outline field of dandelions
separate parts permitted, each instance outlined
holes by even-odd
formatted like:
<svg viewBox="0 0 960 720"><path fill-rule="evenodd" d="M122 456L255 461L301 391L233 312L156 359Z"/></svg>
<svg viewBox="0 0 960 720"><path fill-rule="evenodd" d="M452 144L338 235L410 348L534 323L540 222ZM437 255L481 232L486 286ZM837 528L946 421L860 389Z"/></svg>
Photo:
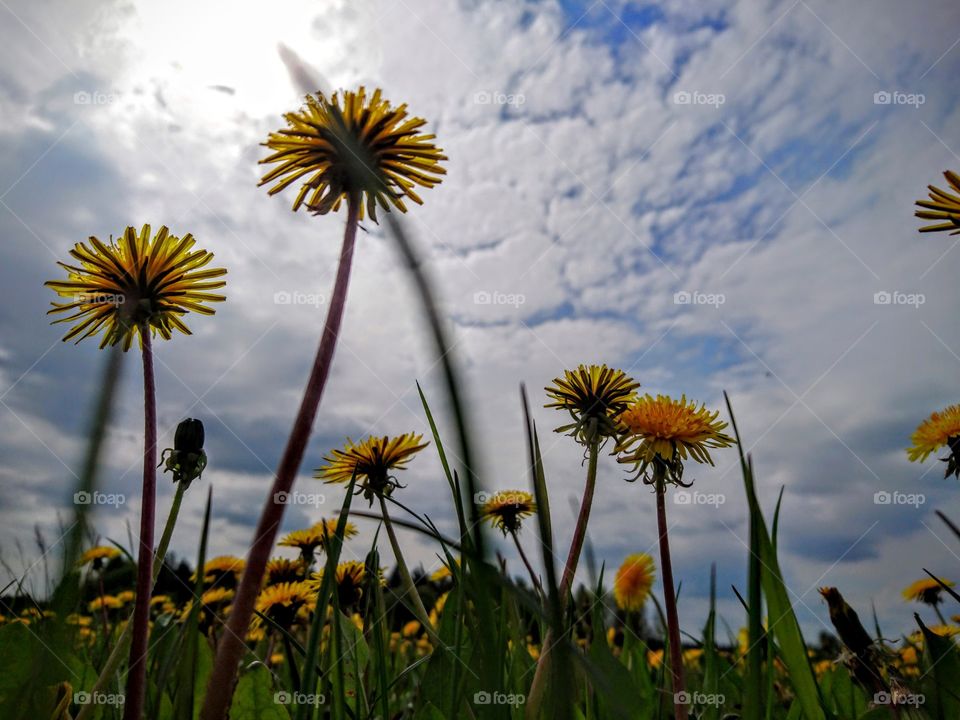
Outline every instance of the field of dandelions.
<svg viewBox="0 0 960 720"><path fill-rule="evenodd" d="M864 621L865 601L832 586L819 589L836 634L812 645L802 635L777 559L777 515L764 517L755 489L752 459L743 453L732 401L711 409L693 399L645 395L637 381L615 367L581 365L520 394L530 469L525 488L487 488L473 472L474 458L458 366L438 313L429 274L399 218L444 178L446 157L421 119L362 86L355 91L313 95L264 141L268 195L294 193L292 207L311 222L344 222L343 244L329 307L303 397L245 557L209 556L208 531L216 503L205 483L204 423L186 417L172 438L156 437L155 341L191 342L187 322L214 322L216 304L226 299L227 274L189 233L157 224L128 227L106 241L93 237L73 245L47 284L57 297L49 313L67 329L63 340L100 342L103 371L77 494L94 494L120 366L131 355L142 361L144 426L142 498L137 547L96 535L81 501L64 544L63 563L39 595L15 579L0 591L0 719L188 719L223 720L538 718L661 720L799 720L960 719L960 598L949 579L922 572L903 594L915 606L916 627L904 637L887 637L875 621ZM293 491L334 357L345 305L358 226L362 220L386 224L419 293L419 308L444 375L444 406L452 408L450 427L438 426L421 391L422 411L432 433L369 437L330 448L313 474L339 491L340 512L282 536L283 497ZM665 497L669 486L689 487L694 465L706 470L697 480L708 485L715 453L739 453L743 483L742 510L750 526L746 587L733 590L743 610L740 630L717 628L715 578L707 617L679 617L675 594L683 579L672 574ZM600 452L614 453L632 482L645 484L658 517L659 553L634 553L587 585L574 582L589 524ZM557 547L551 516L550 458L540 455L542 433L559 432L582 450L584 485L570 547ZM933 413L914 430L908 459L922 463L941 457L947 477L960 478L960 404ZM404 470L430 454L439 459L438 491L451 492L457 533L449 537L404 499ZM923 232L960 234L960 177L947 171L947 190L929 186L929 199L916 201ZM183 503L206 504L193 564L172 565L165 556ZM444 566L432 575L407 565L398 528L427 537ZM378 523L373 544L350 554L365 561L341 561L342 547L356 540L358 517ZM501 533L519 552L515 568L490 554L489 533ZM156 517L156 482L170 477L177 488L168 517ZM530 405L556 409L556 427L538 428L531 420ZM940 516L960 549L960 529L942 512ZM384 568L379 548L389 545L396 565ZM278 547L295 549L296 559L276 556ZM663 598L651 593L655 577L662 579Z"/></svg>

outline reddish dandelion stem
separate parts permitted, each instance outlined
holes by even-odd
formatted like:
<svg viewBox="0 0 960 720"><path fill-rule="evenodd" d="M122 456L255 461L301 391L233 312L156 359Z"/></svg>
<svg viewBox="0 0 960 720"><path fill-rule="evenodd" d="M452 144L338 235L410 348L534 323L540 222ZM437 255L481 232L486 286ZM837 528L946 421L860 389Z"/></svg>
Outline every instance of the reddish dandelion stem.
<svg viewBox="0 0 960 720"><path fill-rule="evenodd" d="M285 505L274 498L291 490L302 461L333 359L344 310L354 249L359 213L359 202L352 198L348 203L348 215L334 288L319 346L307 385L272 487L263 507L226 629L220 640L213 668L210 675L201 714L202 720L221 720L225 717L232 694L238 666L245 649L244 641L265 570L282 520Z"/></svg>

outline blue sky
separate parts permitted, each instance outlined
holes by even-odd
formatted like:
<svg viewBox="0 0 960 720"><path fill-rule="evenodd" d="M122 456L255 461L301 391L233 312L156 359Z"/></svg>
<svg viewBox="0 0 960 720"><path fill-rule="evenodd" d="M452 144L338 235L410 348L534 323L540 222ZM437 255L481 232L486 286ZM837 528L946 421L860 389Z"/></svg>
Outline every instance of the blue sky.
<svg viewBox="0 0 960 720"><path fill-rule="evenodd" d="M244 553L298 401L323 318L324 305L278 305L276 293L328 294L343 220L290 213L290 197L269 198L257 186L261 142L301 100L279 48L302 59L323 89L375 86L425 119L450 158L448 178L406 217L434 274L465 373L488 487L523 487L527 481L517 387L524 381L533 395L566 367L598 361L628 369L650 392L685 393L718 408L727 389L757 465L762 502L769 509L783 486L782 563L804 628L815 634L829 621L815 587L836 584L863 614L875 603L885 628L907 629L911 614L898 592L927 568L952 577L958 550L933 510L957 516L956 483L941 480L938 464L910 465L903 450L915 425L931 411L956 401L960 330L956 327L955 238L917 235L912 202L948 168L960 169L960 110L953 80L960 69L960 8L948 2L677 2L664 6L623 0L471 3L355 1L231 5L213 2L64 3L54 12L27 2L4 3L0 72L0 298L0 547L5 560L20 569L14 541L28 542L36 523L52 541L67 512L100 360L96 345L65 346L44 316L51 294L41 286L73 243L147 222L194 234L229 269L227 301L213 318L193 319L194 334L158 347L159 414L164 437L187 414L205 419L211 463L202 483L214 486L214 552ZM327 506L291 508L284 526L291 530L331 512L339 496L308 477L325 451L351 436L426 430L414 382L442 405L436 369L407 280L383 231L369 224L360 239L343 339L298 488L327 495ZM716 468L696 469L696 488L725 496L722 506L669 506L677 575L685 582L681 610L692 628L703 623L710 563L717 562L722 588L744 583L746 510L733 456L718 452ZM653 499L605 457L590 536L598 558L614 567L629 553L655 549ZM125 506L97 513L100 534L124 542L138 515L139 369L131 354L110 442L105 488L128 495ZM549 475L561 547L567 543L582 482L579 448L547 433ZM411 467L404 499L448 528L454 523L435 455L423 454ZM201 487L192 490L173 549L192 556L201 512ZM918 507L875 504L876 492L923 493ZM403 539L416 561L435 566L435 550L414 536ZM875 304L877 292L921 294L923 305ZM742 623L736 600L725 590L720 608L733 629ZM478 292L523 299L509 303L477 303ZM539 408L539 426L551 429L560 419Z"/></svg>

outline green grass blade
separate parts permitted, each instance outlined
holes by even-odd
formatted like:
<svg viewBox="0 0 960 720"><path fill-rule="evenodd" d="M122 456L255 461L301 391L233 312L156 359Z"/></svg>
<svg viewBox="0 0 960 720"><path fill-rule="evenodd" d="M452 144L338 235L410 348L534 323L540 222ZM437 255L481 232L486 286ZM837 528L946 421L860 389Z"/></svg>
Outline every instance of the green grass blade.
<svg viewBox="0 0 960 720"><path fill-rule="evenodd" d="M317 598L316 607L309 632L304 662L300 675L304 692L313 695L317 694L317 664L323 627L326 619L326 611L335 577L336 570L343 544L343 540L356 483L355 473L347 486L336 529L333 536L328 538L324 544L326 549L326 563ZM316 707L304 704L296 706L295 715L296 720L307 720L316 712Z"/></svg>
<svg viewBox="0 0 960 720"><path fill-rule="evenodd" d="M792 686L805 720L825 720L825 714L817 683L809 663L806 646L781 573L775 547L769 534L756 496L752 463L742 455L742 442L729 398L725 396L734 434L741 451L741 466L751 519L751 528L756 530L750 541L756 545L750 551L759 558L761 583L770 618L768 631L774 634L777 640L781 658L787 668ZM755 626L758 607L751 602L751 620ZM758 701L752 698L744 702L754 703Z"/></svg>

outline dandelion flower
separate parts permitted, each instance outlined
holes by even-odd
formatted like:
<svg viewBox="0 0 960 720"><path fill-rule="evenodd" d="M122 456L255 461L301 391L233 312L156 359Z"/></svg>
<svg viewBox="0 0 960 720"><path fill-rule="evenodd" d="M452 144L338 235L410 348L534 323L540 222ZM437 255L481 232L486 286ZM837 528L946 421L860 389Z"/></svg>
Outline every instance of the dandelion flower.
<svg viewBox="0 0 960 720"><path fill-rule="evenodd" d="M225 268L206 268L214 254L202 249L194 249L195 241L191 234L176 238L165 225L152 237L149 224L143 226L138 237L134 227L127 227L118 241L105 244L95 237L89 237L90 246L78 242L70 252L77 264L57 263L69 273L66 280L49 281L45 284L69 302L54 303L48 314L69 313L54 323L76 323L62 339L80 341L103 331L100 348L121 343L125 351L131 347L134 338L147 330L169 340L173 330L191 334L181 317L191 310L208 316L216 312L205 303L225 301L225 296L208 292L225 286Z"/></svg>
<svg viewBox="0 0 960 720"><path fill-rule="evenodd" d="M911 437L912 445L907 451L909 460L923 462L933 453L943 447L949 447L950 455L942 460L948 464L944 478L953 475L960 478L960 404L955 404L932 414L918 426Z"/></svg>
<svg viewBox="0 0 960 720"><path fill-rule="evenodd" d="M363 589L367 576L365 563L361 561L346 561L338 564L335 573L334 578L338 595L338 602L341 609L350 607L360 600L363 594ZM314 593L318 592L325 572L321 570L313 574L308 584Z"/></svg>
<svg viewBox="0 0 960 720"><path fill-rule="evenodd" d="M93 614L104 609L114 610L122 608L125 603L118 598L110 595L104 595L95 599L88 604L88 612Z"/></svg>
<svg viewBox="0 0 960 720"><path fill-rule="evenodd" d="M903 590L902 594L905 600L920 602L934 607L942 601L943 586L936 580L932 578L924 578L913 583ZM941 579L944 585L951 587L955 586L952 581Z"/></svg>
<svg viewBox="0 0 960 720"><path fill-rule="evenodd" d="M621 370L609 368L605 365L581 365L574 371L565 371L563 378L557 378L544 390L552 401L544 406L567 411L571 416L573 423L556 428L555 432L568 433L586 446L615 435L617 418L635 397L635 391L640 385Z"/></svg>
<svg viewBox="0 0 960 720"><path fill-rule="evenodd" d="M642 475L649 464L659 461L673 472L674 480L678 479L682 463L689 457L698 462L714 464L707 449L728 447L735 441L721 431L727 427L727 423L718 421L719 411L711 412L682 396L679 401L664 395L659 395L655 398L648 394L633 402L620 416L622 434L616 450L623 454L618 461L635 465Z"/></svg>
<svg viewBox="0 0 960 720"><path fill-rule="evenodd" d="M391 494L394 488L401 487L392 474L394 470L404 469L412 456L426 447L428 443L422 442L422 435L407 433L396 437L370 437L356 444L348 439L343 449L334 449L329 456L324 457L326 464L315 472L315 477L329 483L348 483L356 473L356 484L364 491L364 497L372 503L374 496L381 497Z"/></svg>
<svg viewBox="0 0 960 720"><path fill-rule="evenodd" d="M286 114L287 128L271 134L264 145L273 152L260 163L277 164L264 175L259 185L276 182L268 193L274 195L300 179L304 181L293 203L294 212L303 204L314 213L323 214L338 210L344 200L357 200L361 214L364 207L375 222L377 206L388 212L393 208L406 212L405 198L423 204L414 187L431 188L440 183L445 170L440 163L447 158L433 142L435 136L418 132L427 122L417 117L408 118L406 104L394 107L383 98L378 88L369 99L363 86L356 92L335 93L328 99L321 93L306 96L306 103L299 111Z"/></svg>
<svg viewBox="0 0 960 720"><path fill-rule="evenodd" d="M257 612L271 619L284 629L288 629L293 623L299 610L309 602L313 596L311 589L306 582L298 582L294 583L283 583L269 586L261 591L256 601L255 606Z"/></svg>
<svg viewBox="0 0 960 720"><path fill-rule="evenodd" d="M922 219L938 221L935 224L921 227L919 232L928 232L951 231L951 235L960 234L960 197L959 197L932 185L928 186L930 200L919 200L914 204L925 209L916 211L915 216ZM960 177L950 171L945 171L944 175L951 189L960 194Z"/></svg>
<svg viewBox="0 0 960 720"><path fill-rule="evenodd" d="M442 562L441 566L429 576L431 582L439 583L453 577L452 569L444 562ZM459 570L460 567L460 562L459 558L454 558L454 562Z"/></svg>
<svg viewBox="0 0 960 720"><path fill-rule="evenodd" d="M241 558L234 556L227 555L216 557L204 563L203 578L204 584L210 586L232 588L236 587L238 579L245 567L245 561ZM191 577L194 582L197 577L196 571Z"/></svg>
<svg viewBox="0 0 960 720"><path fill-rule="evenodd" d="M338 522L337 518L318 522L309 528L292 531L285 536L277 545L281 546L298 548L301 552L302 558L308 562L312 561L315 549L323 546L328 538L332 538L335 534ZM357 527L348 521L345 525L344 538L348 538L357 535Z"/></svg>
<svg viewBox="0 0 960 720"><path fill-rule="evenodd" d="M96 546L85 551L81 556L78 563L81 566L92 564L93 569L98 570L104 564L117 557L121 554L117 548L109 546Z"/></svg>
<svg viewBox="0 0 960 720"><path fill-rule="evenodd" d="M535 513L537 508L533 496L528 492L517 490L501 491L494 494L481 506L480 511L481 516L486 518L505 534L519 531L522 521Z"/></svg>
<svg viewBox="0 0 960 720"><path fill-rule="evenodd" d="M615 577L613 592L617 606L623 610L630 611L639 611L643 606L651 591L655 576L653 558L644 552L628 556L618 570Z"/></svg>
<svg viewBox="0 0 960 720"><path fill-rule="evenodd" d="M264 584L267 585L279 584L285 582L296 582L304 580L305 566L300 558L293 560L286 558L277 557L269 560L266 567L264 578Z"/></svg>

